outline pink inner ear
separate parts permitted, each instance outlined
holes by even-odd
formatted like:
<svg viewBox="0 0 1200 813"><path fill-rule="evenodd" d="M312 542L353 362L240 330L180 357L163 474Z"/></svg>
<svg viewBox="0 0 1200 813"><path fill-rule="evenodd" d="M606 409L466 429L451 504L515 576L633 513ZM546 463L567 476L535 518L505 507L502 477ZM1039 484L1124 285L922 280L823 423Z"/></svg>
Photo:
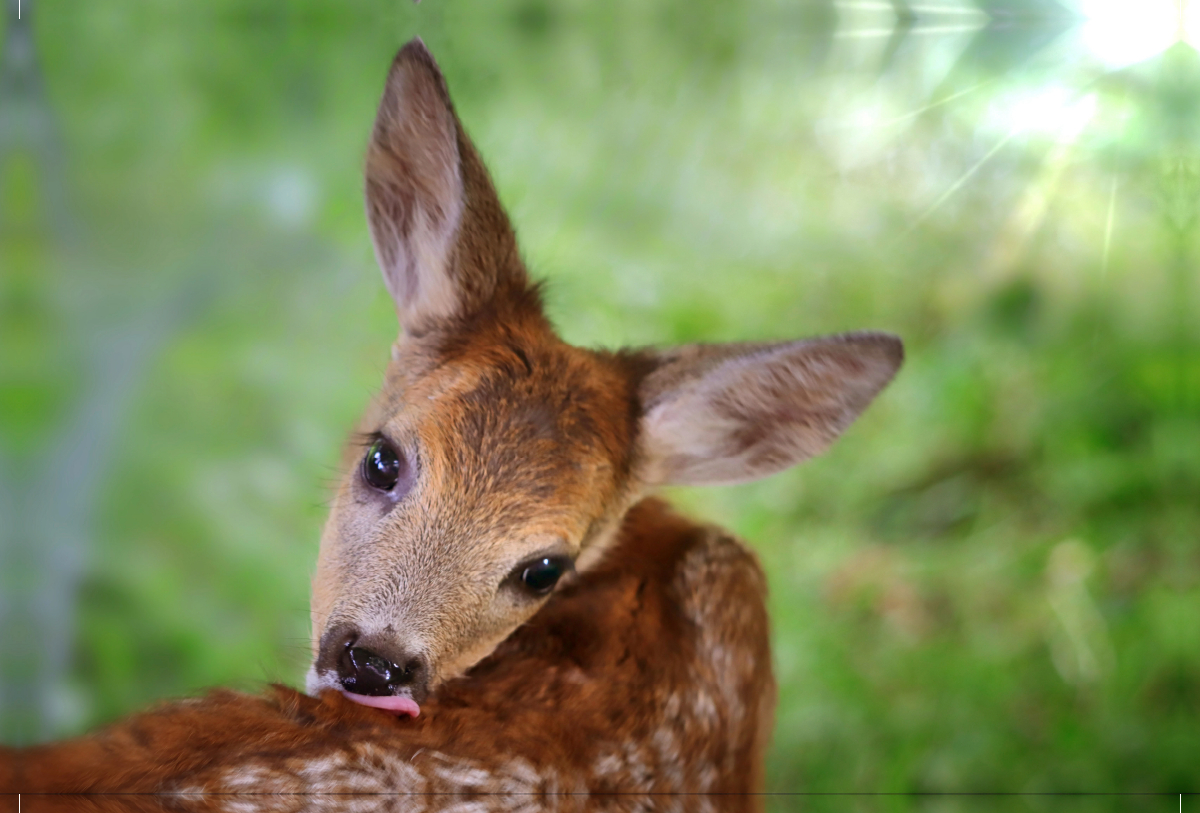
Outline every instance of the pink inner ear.
<svg viewBox="0 0 1200 813"><path fill-rule="evenodd" d="M661 354L661 364L642 382L640 395L647 408L642 421L647 477L655 482L682 485L709 485L745 482L778 472L824 451L863 410L894 375L904 356L899 338L886 334L861 332L772 344L699 345L680 348Z"/></svg>
<svg viewBox="0 0 1200 813"><path fill-rule="evenodd" d="M397 696L368 696L351 693L344 690L340 692L348 699L359 704L388 711L398 716L408 716L414 718L418 717L420 712L419 706L416 702L409 698Z"/></svg>

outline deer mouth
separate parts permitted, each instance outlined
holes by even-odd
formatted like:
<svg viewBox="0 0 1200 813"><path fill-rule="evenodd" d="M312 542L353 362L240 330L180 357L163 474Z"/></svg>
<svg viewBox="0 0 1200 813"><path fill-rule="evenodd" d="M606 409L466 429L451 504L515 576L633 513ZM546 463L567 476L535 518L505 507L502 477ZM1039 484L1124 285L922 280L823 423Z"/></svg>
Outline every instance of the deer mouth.
<svg viewBox="0 0 1200 813"><path fill-rule="evenodd" d="M399 717L405 716L416 718L420 712L420 705L413 697L410 690L402 689L396 694L365 695L346 690L335 676L328 673L319 672L314 664L306 676L306 692L311 696L316 697L330 690L336 691L352 702L389 712Z"/></svg>
<svg viewBox="0 0 1200 813"><path fill-rule="evenodd" d="M387 711L398 716L407 716L413 718L419 716L420 710L419 705L409 697L397 695L370 696L352 693L344 690L340 690L342 695L354 702L362 705Z"/></svg>

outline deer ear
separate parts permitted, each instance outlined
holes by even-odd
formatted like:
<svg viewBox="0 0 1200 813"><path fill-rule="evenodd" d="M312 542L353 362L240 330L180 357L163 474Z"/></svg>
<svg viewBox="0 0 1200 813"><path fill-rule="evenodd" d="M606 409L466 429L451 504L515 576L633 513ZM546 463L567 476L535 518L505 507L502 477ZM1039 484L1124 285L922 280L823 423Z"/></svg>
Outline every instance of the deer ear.
<svg viewBox="0 0 1200 813"><path fill-rule="evenodd" d="M391 66L368 148L365 173L368 222L376 256L406 334L420 334L453 319L466 316L494 296L501 281L524 285L525 279L511 229L485 169L454 113L444 78L432 56L419 38L402 47Z"/></svg>
<svg viewBox="0 0 1200 813"><path fill-rule="evenodd" d="M744 482L773 474L824 451L866 407L895 374L903 359L903 345L897 337L880 333L850 333L829 337L774 344L690 345L658 353L654 370L642 381L639 394L643 410L640 427L641 477L650 484L705 485Z"/></svg>

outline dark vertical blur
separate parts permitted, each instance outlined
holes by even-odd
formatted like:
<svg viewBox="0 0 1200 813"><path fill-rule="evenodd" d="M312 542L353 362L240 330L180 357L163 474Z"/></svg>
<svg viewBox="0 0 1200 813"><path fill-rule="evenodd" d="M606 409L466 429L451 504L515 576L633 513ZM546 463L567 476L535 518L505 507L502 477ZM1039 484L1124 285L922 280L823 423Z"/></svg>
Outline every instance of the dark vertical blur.
<svg viewBox="0 0 1200 813"><path fill-rule="evenodd" d="M12 433L33 427L8 427L0 477L0 514L3 525L0 564L3 591L0 595L0 705L5 711L0 732L6 739L23 743L52 733L53 697L62 691L74 632L75 595L88 541L87 516L97 466L103 462L95 443L87 443L77 451L61 447L50 449L44 458ZM78 236L68 199L64 154L56 117L48 99L33 31L33 3L12 1L7 6L3 49L0 56L0 188L4 194L0 232L3 236L6 298L5 317L6 401L20 400L32 393L18 391L30 382L13 380L11 361L24 361L37 350L29 346L41 337L11 329L13 324L27 321L22 306L34 305L38 277L48 273L43 253L48 246L65 245ZM80 403L71 415L55 422L57 436L79 442L112 427L90 427ZM54 458L66 458L70 489L63 499L56 499Z"/></svg>

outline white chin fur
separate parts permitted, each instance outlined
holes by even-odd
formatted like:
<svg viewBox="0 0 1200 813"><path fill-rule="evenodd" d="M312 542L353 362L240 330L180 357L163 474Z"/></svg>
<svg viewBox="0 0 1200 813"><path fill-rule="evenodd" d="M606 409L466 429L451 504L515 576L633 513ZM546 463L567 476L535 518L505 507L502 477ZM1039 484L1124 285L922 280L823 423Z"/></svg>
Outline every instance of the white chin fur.
<svg viewBox="0 0 1200 813"><path fill-rule="evenodd" d="M318 675L315 665L311 666L306 674L305 683L305 690L308 695L315 697L321 691L325 689L338 689L342 688L328 675Z"/></svg>

